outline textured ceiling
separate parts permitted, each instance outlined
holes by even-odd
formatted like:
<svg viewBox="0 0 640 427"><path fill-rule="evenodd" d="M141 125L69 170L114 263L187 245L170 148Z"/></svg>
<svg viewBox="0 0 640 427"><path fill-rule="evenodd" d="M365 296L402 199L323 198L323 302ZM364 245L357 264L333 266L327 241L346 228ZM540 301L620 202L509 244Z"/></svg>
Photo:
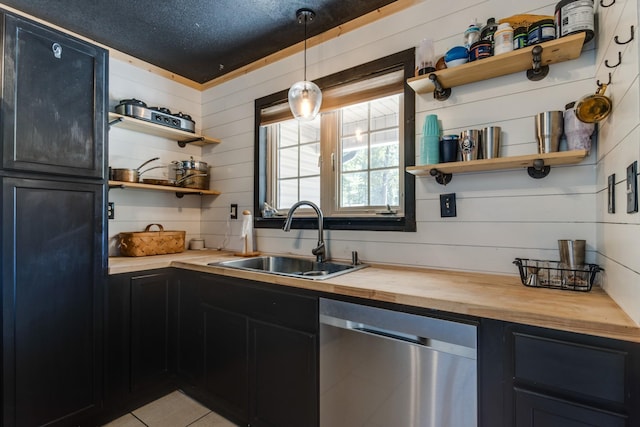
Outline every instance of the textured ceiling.
<svg viewBox="0 0 640 427"><path fill-rule="evenodd" d="M307 27L309 38L380 8L397 0L139 0L0 0L3 4L86 37L198 83L204 83L304 40L304 25L296 23L296 11L301 8L309 8L315 11L316 17Z"/></svg>

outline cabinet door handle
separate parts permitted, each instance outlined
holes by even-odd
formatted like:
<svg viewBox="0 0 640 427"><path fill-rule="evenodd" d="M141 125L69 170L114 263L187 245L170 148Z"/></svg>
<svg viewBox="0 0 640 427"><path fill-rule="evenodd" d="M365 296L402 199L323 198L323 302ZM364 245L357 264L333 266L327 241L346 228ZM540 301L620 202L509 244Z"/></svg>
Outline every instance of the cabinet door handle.
<svg viewBox="0 0 640 427"><path fill-rule="evenodd" d="M62 46L58 43L53 43L52 45L52 49L54 57L58 59L60 59L62 54Z"/></svg>

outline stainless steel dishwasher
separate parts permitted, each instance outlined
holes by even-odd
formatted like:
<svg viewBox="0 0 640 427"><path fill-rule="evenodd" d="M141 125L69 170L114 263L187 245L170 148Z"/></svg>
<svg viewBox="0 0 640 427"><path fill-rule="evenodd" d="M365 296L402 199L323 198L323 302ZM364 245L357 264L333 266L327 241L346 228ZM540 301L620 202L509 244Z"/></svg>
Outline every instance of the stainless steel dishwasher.
<svg viewBox="0 0 640 427"><path fill-rule="evenodd" d="M474 325L320 298L320 427L473 427L477 425L477 333Z"/></svg>

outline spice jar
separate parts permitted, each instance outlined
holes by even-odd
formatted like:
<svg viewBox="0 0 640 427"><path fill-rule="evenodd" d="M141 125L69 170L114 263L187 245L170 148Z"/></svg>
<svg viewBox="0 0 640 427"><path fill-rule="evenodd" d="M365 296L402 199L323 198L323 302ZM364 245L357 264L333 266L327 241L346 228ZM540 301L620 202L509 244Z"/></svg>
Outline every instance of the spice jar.
<svg viewBox="0 0 640 427"><path fill-rule="evenodd" d="M527 45L529 46L547 41L552 40L556 38L556 32L555 23L553 19L544 19L539 21L538 21L529 26L528 30L528 34Z"/></svg>
<svg viewBox="0 0 640 427"><path fill-rule="evenodd" d="M513 49L515 50L521 48L526 47L527 45L528 32L526 27L519 27L515 29L514 28L513 43Z"/></svg>
<svg viewBox="0 0 640 427"><path fill-rule="evenodd" d="M562 0L555 6L555 21L557 28L557 38L581 32L585 32L584 44L588 42L595 36L594 25L594 4L593 0Z"/></svg>
<svg viewBox="0 0 640 427"><path fill-rule="evenodd" d="M513 39L514 31L512 27L507 23L503 23L498 26L498 30L494 33L494 55L498 55L500 54L509 52L513 50Z"/></svg>

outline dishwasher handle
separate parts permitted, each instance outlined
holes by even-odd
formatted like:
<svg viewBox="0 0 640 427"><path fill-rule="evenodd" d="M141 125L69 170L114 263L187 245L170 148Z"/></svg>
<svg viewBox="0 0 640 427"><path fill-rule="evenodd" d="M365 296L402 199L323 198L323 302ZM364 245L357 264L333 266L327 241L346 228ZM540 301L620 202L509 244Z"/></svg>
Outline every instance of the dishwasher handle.
<svg viewBox="0 0 640 427"><path fill-rule="evenodd" d="M373 335L392 340L427 347L429 346L429 339L424 337L420 337L416 335L403 334L367 325L345 321L348 323L354 323L345 329L347 329Z"/></svg>
<svg viewBox="0 0 640 427"><path fill-rule="evenodd" d="M444 352L476 360L477 356L476 350L465 346L446 342L429 338L400 332L339 318L327 315L321 314L319 319L321 324L327 325L347 330L374 336L395 341L422 347L435 351Z"/></svg>

